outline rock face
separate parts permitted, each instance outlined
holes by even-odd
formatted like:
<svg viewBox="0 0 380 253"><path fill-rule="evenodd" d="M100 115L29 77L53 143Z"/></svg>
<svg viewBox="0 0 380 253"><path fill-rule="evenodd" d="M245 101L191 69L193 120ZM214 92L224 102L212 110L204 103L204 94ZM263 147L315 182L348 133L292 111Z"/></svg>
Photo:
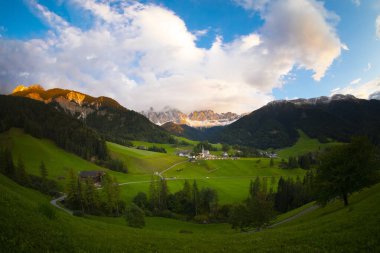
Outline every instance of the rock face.
<svg viewBox="0 0 380 253"><path fill-rule="evenodd" d="M146 141L167 143L173 140L168 133L158 126L152 123L146 118L138 113L127 109L122 106L116 101L107 97L100 97L96 98L89 95L74 91L56 88L48 90L44 90L41 86L37 85L27 87L23 86L18 86L11 95L16 96L26 97L44 102L44 103L53 105L56 109L61 110L85 122L87 126L97 130L100 133L108 140L121 144L125 144L129 140L142 140Z"/></svg>
<svg viewBox="0 0 380 253"><path fill-rule="evenodd" d="M47 103L55 103L60 106L63 110L80 119L84 119L90 114L104 107L114 107L119 109L124 108L114 100L110 98L103 97L95 98L91 96L78 92L74 91L61 89L57 88L48 90L46 90L39 85L32 85L28 87L21 85L13 89L12 95L17 96L22 96Z"/></svg>
<svg viewBox="0 0 380 253"><path fill-rule="evenodd" d="M225 113L218 114L211 110L195 111L187 115L178 110L169 107L165 107L161 112L157 112L152 108L148 111L140 112L144 115L152 122L158 125L162 125L166 123L170 122L178 124L183 124L194 127L206 127L221 126L230 124L240 118L242 116L237 114L229 112Z"/></svg>

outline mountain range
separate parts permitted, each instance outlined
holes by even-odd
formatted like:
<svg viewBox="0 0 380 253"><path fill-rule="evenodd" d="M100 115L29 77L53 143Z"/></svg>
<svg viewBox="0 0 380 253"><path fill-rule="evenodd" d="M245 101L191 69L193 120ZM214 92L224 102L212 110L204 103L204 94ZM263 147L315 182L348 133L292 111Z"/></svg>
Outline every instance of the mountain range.
<svg viewBox="0 0 380 253"><path fill-rule="evenodd" d="M39 85L34 85L27 87L21 85L15 88L11 96L25 97L44 102L45 104L49 104L60 110L81 120L89 127L99 132L107 140L122 144L129 140L142 140L146 141L166 143L174 141L170 134L158 126L152 123L145 117L135 111L126 109L113 99L101 96L96 98L76 91L68 90L57 88L46 90Z"/></svg>
<svg viewBox="0 0 380 253"><path fill-rule="evenodd" d="M126 109L113 99L105 97L96 98L76 91L57 89L44 90L41 86L18 86L11 95L25 97L41 101L67 113L82 121L89 127L95 130L108 140L119 143L124 144L129 140L141 140L153 142L170 143L174 142L172 135L182 136L194 140L207 140L215 143L219 142L253 147L262 149L273 148L280 148L293 145L298 139L300 130L313 138L317 138L322 142L327 142L331 140L346 142L354 135L367 135L376 142L380 142L380 101L359 99L351 95L335 95L331 97L321 97L308 99L280 100L271 102L257 110L243 116L231 113L218 114L210 110L193 112L187 115L175 109L167 108L161 112L156 112L152 109L144 113L148 118L136 112ZM197 122L192 127L191 122ZM152 121L162 126L156 125Z"/></svg>
<svg viewBox="0 0 380 253"><path fill-rule="evenodd" d="M186 114L176 109L167 107L160 111L155 111L152 107L147 111L140 112L145 116L152 122L160 126L166 123L170 122L178 124L184 124L193 127L204 127L223 126L228 125L234 122L243 116L235 113L230 112L224 113L217 113L211 110L194 111L188 114Z"/></svg>

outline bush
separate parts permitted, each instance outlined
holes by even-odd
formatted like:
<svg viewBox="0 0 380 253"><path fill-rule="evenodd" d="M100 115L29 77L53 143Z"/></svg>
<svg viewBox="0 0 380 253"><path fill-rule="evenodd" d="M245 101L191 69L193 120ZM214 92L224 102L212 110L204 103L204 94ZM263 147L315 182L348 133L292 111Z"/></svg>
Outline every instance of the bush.
<svg viewBox="0 0 380 253"><path fill-rule="evenodd" d="M73 215L79 217L83 217L84 216L84 212L81 210L74 210L73 213Z"/></svg>
<svg viewBox="0 0 380 253"><path fill-rule="evenodd" d="M137 205L138 207L142 209L146 209L149 205L148 201L148 197L147 197L146 193L142 192L138 192L138 193L133 199L133 203Z"/></svg>
<svg viewBox="0 0 380 253"><path fill-rule="evenodd" d="M143 228L145 225L145 218L144 211L140 209L137 205L133 204L131 204L131 205L126 211L126 220L129 226L132 227L139 228Z"/></svg>
<svg viewBox="0 0 380 253"><path fill-rule="evenodd" d="M194 221L198 223L205 224L209 223L209 217L206 215L198 215L194 217Z"/></svg>

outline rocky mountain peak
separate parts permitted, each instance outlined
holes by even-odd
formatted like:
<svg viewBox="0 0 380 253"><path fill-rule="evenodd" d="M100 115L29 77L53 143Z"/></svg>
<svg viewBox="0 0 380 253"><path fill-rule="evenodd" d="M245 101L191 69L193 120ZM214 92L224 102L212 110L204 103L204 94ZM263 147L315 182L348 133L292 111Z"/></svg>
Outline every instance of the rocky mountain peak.
<svg viewBox="0 0 380 253"><path fill-rule="evenodd" d="M140 112L145 116L152 122L158 125L162 125L168 122L172 122L178 124L184 124L195 127L207 127L216 126L227 125L235 121L241 117L241 115L229 112L225 113L218 114L211 110L201 110L192 112L188 114L183 113L177 109L166 106L162 111L156 112L152 107L147 111Z"/></svg>
<svg viewBox="0 0 380 253"><path fill-rule="evenodd" d="M29 90L40 90L44 91L44 89L41 85L37 84L34 84L29 86L19 85L12 91L12 94L15 93L24 91Z"/></svg>

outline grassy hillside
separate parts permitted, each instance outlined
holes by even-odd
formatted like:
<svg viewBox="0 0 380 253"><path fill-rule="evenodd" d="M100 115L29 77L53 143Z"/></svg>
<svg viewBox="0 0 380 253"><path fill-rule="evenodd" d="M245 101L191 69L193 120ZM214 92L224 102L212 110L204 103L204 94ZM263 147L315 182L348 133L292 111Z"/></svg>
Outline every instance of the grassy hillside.
<svg viewBox="0 0 380 253"><path fill-rule="evenodd" d="M107 143L107 146L112 156L121 160L125 163L128 169L131 174L151 174L157 171L161 171L165 169L178 162L186 160L173 154L169 154L140 150L135 148L131 148L116 144L112 143ZM158 144L164 146L168 146L171 144ZM153 145L150 142L149 146Z"/></svg>
<svg viewBox="0 0 380 253"><path fill-rule="evenodd" d="M41 207L49 208L49 203L47 197L35 191L17 185L0 174L0 227L0 247L2 252L176 252L379 252L380 248L378 237L380 230L380 202L380 184L353 195L349 207L344 208L341 202L335 202L311 212L295 220L277 227L252 234L240 233L233 231L223 224L213 225L201 225L160 218L147 218L147 228L141 229L134 229L127 227L125 221L121 218L74 217L55 209L55 216L51 219L46 216Z"/></svg>
<svg viewBox="0 0 380 253"><path fill-rule="evenodd" d="M13 128L9 131L0 134L0 142L1 146L6 146L11 149L15 160L20 158L24 161L28 173L39 175L39 167L42 160L44 162L48 170L48 178L58 181L62 186L66 180L59 179L67 176L69 169L73 169L76 172L87 170L103 170L117 178L121 182L136 180L140 180L141 176L116 172L100 167L58 147L51 141L46 139L39 139L26 134L22 130Z"/></svg>
<svg viewBox="0 0 380 253"><path fill-rule="evenodd" d="M317 139L313 139L309 137L302 131L298 131L300 136L296 143L293 146L279 150L278 153L279 157L283 158L287 158L290 156L296 156L310 152L319 150L330 146L339 145L339 142L320 143Z"/></svg>
<svg viewBox="0 0 380 253"><path fill-rule="evenodd" d="M104 170L118 179L119 183L127 183L121 186L121 195L124 200L129 201L140 191L147 192L152 173L163 171L177 163L173 168L162 174L169 179L168 184L170 192L176 192L183 187L184 179L196 179L200 187L211 187L217 190L220 203L240 202L247 197L249 182L257 176L268 178L268 188L276 189L279 176L289 177L303 176L305 171L298 169L287 170L278 168L277 160L273 168L269 168L269 158L254 159L201 161L194 163L190 163L184 158L173 155L129 148L113 143L107 143L111 155L120 159L127 165L129 173L127 174L111 171L84 160L55 146L50 140L38 139L26 134L21 129L11 129L10 131L0 134L0 144L10 147L15 159L21 157L24 161L28 172L39 176L39 165L42 160L48 169L49 178L58 181L62 187L65 183L64 178L70 168L77 172L84 170Z"/></svg>

